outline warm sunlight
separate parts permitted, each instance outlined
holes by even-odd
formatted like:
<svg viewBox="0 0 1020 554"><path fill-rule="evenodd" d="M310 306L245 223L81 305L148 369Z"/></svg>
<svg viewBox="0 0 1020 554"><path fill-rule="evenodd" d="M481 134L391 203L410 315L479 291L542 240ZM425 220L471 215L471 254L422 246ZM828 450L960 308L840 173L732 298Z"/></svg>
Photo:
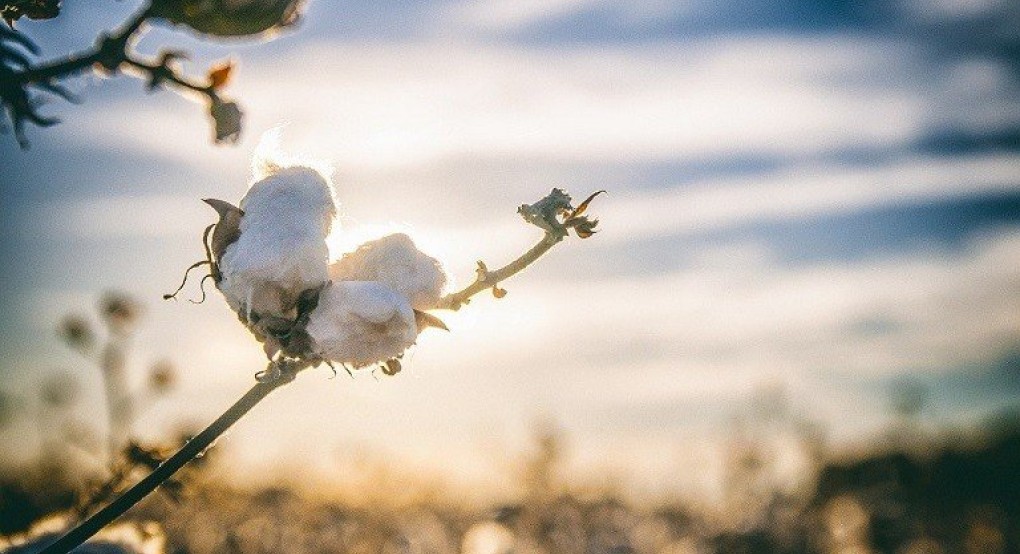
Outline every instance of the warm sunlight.
<svg viewBox="0 0 1020 554"><path fill-rule="evenodd" d="M1017 10L1003 2L957 0L676 2L653 0L427 0L420 2L297 0L11 0L0 6L0 274L0 444L0 554L64 552L88 530L96 546L131 553L387 552L451 554L1004 553L1020 551L1018 455L1020 385L1020 82L1016 44Z"/></svg>

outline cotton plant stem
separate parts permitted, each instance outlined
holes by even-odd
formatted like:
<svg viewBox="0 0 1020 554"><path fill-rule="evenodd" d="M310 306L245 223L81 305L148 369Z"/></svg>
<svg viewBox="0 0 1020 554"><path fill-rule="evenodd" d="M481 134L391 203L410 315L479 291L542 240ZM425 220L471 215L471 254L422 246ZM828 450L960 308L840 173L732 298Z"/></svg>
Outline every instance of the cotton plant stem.
<svg viewBox="0 0 1020 554"><path fill-rule="evenodd" d="M464 304L468 303L471 297L481 292L492 288L526 268L547 252L566 237L566 232L555 232L547 231L543 239L524 254L503 267L490 272L480 261L475 281L462 290L447 295L440 299L437 309L459 310Z"/></svg>
<svg viewBox="0 0 1020 554"><path fill-rule="evenodd" d="M123 493L108 505L91 516L53 543L47 546L40 554L66 554L83 543L113 521L171 477L187 463L198 456L229 428L275 389L293 380L295 370L291 370L279 378L269 381L257 383L215 421L188 442L177 452L140 481Z"/></svg>
<svg viewBox="0 0 1020 554"><path fill-rule="evenodd" d="M100 365L105 389L108 420L108 462L111 467L115 466L122 448L127 442L133 417L132 410L132 400L127 383L126 350L127 337L120 333L112 333L110 340L102 351Z"/></svg>
<svg viewBox="0 0 1020 554"><path fill-rule="evenodd" d="M170 67L170 61L166 59L153 63L137 57L130 48L132 40L152 15L150 4L140 10L114 34L100 41L94 48L33 68L28 69L16 75L14 79L22 83L46 82L52 79L69 76L90 69L97 63L114 72L124 67L134 69L141 77L158 78L160 84L164 83L211 97L215 95L215 90L210 84L197 82L178 73Z"/></svg>
<svg viewBox="0 0 1020 554"><path fill-rule="evenodd" d="M69 76L89 69L97 63L115 67L127 59L128 46L132 37L143 25L150 16L150 8L147 4L122 26L120 30L114 35L108 36L93 48L37 67L31 68L17 74L13 77L17 82L24 83L44 82L56 78Z"/></svg>
<svg viewBox="0 0 1020 554"><path fill-rule="evenodd" d="M216 92L212 85L200 83L189 79L172 71L167 70L167 62L151 63L145 61L128 54L122 63L127 67L136 69L143 75L160 75L161 82L171 84L179 88L199 93L211 97L215 96Z"/></svg>

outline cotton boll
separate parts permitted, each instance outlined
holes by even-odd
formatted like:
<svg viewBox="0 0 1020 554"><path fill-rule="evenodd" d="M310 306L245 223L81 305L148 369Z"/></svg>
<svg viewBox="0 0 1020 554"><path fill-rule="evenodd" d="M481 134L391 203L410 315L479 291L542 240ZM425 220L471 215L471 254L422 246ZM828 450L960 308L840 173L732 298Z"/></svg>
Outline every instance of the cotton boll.
<svg viewBox="0 0 1020 554"><path fill-rule="evenodd" d="M312 340L314 352L327 360L361 367L388 360L400 355L415 342L417 334L414 312L407 299L382 283L366 281L334 281L321 292L316 308L312 312L305 331Z"/></svg>
<svg viewBox="0 0 1020 554"><path fill-rule="evenodd" d="M378 281L384 283L398 293L408 298L413 308L420 310L427 310L435 307L440 298L447 278L439 262L434 258L420 251L409 236L403 233L390 235L365 243L352 252L345 255L329 267L330 277L335 281Z"/></svg>
<svg viewBox="0 0 1020 554"><path fill-rule="evenodd" d="M331 186L325 178L314 170L303 167L290 167L281 169L255 183L241 202L240 207L244 213L240 221L240 233L236 241L227 247L218 263L222 279L218 285L233 309L246 318L253 314L289 319L293 319L298 298L303 291L320 287L328 281L328 249L325 241L336 213L336 207Z"/></svg>

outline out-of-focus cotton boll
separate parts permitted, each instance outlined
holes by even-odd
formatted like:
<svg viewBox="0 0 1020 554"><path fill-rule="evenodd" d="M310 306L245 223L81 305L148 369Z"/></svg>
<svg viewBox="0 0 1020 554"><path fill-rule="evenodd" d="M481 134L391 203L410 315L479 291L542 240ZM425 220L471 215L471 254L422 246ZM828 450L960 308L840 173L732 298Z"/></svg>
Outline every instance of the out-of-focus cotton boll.
<svg viewBox="0 0 1020 554"><path fill-rule="evenodd" d="M334 281L321 292L316 308L312 311L306 330L313 343L314 352L325 359L358 367L363 367L399 356L416 341L417 331L414 312L407 298L380 282L366 281Z"/></svg>
<svg viewBox="0 0 1020 554"><path fill-rule="evenodd" d="M330 183L315 170L304 167L289 167L280 169L255 183L241 202L240 208L245 212L240 222L240 234L237 240L226 249L219 263L222 280L218 285L233 309L246 316L253 313L291 319L300 294L306 290L320 287L328 281L328 250L325 240L336 214L336 205Z"/></svg>
<svg viewBox="0 0 1020 554"><path fill-rule="evenodd" d="M329 269L330 277L335 281L377 281L385 284L408 299L415 310L427 310L435 307L440 298L447 279L440 263L434 258L420 251L408 235L400 233L386 236L366 243L334 262Z"/></svg>

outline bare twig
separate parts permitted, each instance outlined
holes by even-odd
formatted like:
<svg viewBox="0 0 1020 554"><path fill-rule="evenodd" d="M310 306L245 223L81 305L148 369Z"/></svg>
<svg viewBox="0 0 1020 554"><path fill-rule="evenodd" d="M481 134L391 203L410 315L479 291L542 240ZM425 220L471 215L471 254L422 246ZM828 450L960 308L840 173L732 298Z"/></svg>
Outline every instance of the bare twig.
<svg viewBox="0 0 1020 554"><path fill-rule="evenodd" d="M180 74L174 64L174 60L184 56L176 52L165 52L156 63L145 61L129 52L122 62L124 66L138 70L142 77L148 79L148 89L153 90L161 85L169 84L179 88L199 93L211 97L217 96L215 90L209 83L199 83Z"/></svg>
<svg viewBox="0 0 1020 554"><path fill-rule="evenodd" d="M534 246L521 256L497 270L492 271L480 260L476 269L476 280L463 289L440 298L437 309L457 310L474 296L480 292L490 289L498 299L507 293L497 285L518 273L533 263L566 237L571 229L581 238L587 238L594 234L597 220L590 220L583 215L593 198L604 191L599 191L591 195L575 208L571 206L571 197L560 189L553 189L550 194L534 204L521 206L517 211L527 222L537 226L545 231L545 236Z"/></svg>
<svg viewBox="0 0 1020 554"><path fill-rule="evenodd" d="M157 17L151 2L148 2L114 33L100 35L94 47L35 67L30 66L28 58L13 48L5 47L0 58L0 101L6 109L13 124L17 139L23 148L27 148L28 143L24 136L25 121L40 126L49 126L57 123L58 119L41 115L38 111L38 100L30 89L35 89L72 101L77 100L56 81L96 68L112 73L127 69L146 81L150 91L162 86L168 86L205 96L210 106L210 113L216 126L216 142L236 140L239 130L241 113L236 105L221 98L217 91L217 84L210 78L201 81L189 78L180 71L175 62L185 54L175 51L166 51L156 60L141 59L132 49L149 20ZM6 39L33 53L37 51L33 43L15 31L3 30Z"/></svg>
<svg viewBox="0 0 1020 554"><path fill-rule="evenodd" d="M471 297L483 291L490 289L498 292L498 284L513 276L531 264L565 238L565 235L547 231L543 239L524 254L498 270L490 271L482 261L478 262L475 281L463 289L447 295L440 299L437 309L459 310L461 306L469 302Z"/></svg>
<svg viewBox="0 0 1020 554"><path fill-rule="evenodd" d="M24 85L50 81L54 79L67 77L86 70L98 64L110 71L115 71L120 64L126 60L134 35L143 28L146 21L151 15L151 7L148 3L132 16L113 34L100 35L95 47L15 74L10 78L12 82Z"/></svg>

